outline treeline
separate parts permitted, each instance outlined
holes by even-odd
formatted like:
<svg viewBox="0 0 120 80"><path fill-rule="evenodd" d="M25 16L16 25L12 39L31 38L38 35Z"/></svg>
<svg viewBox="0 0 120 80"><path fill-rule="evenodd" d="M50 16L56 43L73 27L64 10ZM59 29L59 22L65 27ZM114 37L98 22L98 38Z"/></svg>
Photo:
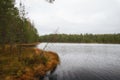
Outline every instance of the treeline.
<svg viewBox="0 0 120 80"><path fill-rule="evenodd" d="M15 5L15 0L0 0L0 45L9 44L13 44L20 43L18 44L25 43L30 43L38 41L39 37L37 31L34 26L34 25L29 19L24 16L26 16L25 7L22 3L19 4L20 8L18 9Z"/></svg>
<svg viewBox="0 0 120 80"><path fill-rule="evenodd" d="M120 43L120 34L50 34L48 35L40 36L39 39L40 42L60 42L75 43Z"/></svg>

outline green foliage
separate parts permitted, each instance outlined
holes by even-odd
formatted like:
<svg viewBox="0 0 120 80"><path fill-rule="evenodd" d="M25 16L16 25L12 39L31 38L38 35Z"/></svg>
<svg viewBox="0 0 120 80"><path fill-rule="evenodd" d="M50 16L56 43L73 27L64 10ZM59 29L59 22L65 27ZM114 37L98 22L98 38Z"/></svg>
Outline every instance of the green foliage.
<svg viewBox="0 0 120 80"><path fill-rule="evenodd" d="M68 34L70 35L64 34L52 34L48 35L40 36L39 39L40 42L62 42L77 43L120 43L120 34L93 34L95 35L91 34Z"/></svg>
<svg viewBox="0 0 120 80"><path fill-rule="evenodd" d="M0 44L4 45L5 44L9 44L24 43L29 43L38 41L38 36L37 31L34 26L29 19L25 18L25 10L24 5L23 7L21 3L20 10L16 7L15 6L15 0L1 0L0 3Z"/></svg>

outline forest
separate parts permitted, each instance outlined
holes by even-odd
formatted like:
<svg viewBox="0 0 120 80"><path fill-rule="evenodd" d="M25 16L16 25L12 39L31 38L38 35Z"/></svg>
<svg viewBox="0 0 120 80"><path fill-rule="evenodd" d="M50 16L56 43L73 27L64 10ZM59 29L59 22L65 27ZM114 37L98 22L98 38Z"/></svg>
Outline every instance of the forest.
<svg viewBox="0 0 120 80"><path fill-rule="evenodd" d="M119 44L120 42L120 33L116 34L52 34L40 36L39 39L40 42L56 42L71 43L112 43Z"/></svg>
<svg viewBox="0 0 120 80"><path fill-rule="evenodd" d="M16 44L21 43L29 43L38 41L38 35L37 31L34 26L34 25L30 20L29 18L26 18L26 14L27 12L25 11L25 7L21 2L19 5L20 8L18 9L19 8L14 5L16 5L15 0L1 0L0 3L0 44L14 44L18 43Z"/></svg>

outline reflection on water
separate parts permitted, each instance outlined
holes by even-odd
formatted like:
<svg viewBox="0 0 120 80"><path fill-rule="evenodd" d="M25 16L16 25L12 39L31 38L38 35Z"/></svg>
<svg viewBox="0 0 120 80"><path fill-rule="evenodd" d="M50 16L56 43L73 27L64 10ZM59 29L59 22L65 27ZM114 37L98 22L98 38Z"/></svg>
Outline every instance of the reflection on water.
<svg viewBox="0 0 120 80"><path fill-rule="evenodd" d="M39 80L57 80L57 74L48 74L50 75L43 76L39 76ZM37 80L38 80L38 79L37 78Z"/></svg>
<svg viewBox="0 0 120 80"><path fill-rule="evenodd" d="M57 67L58 66L54 67L53 71L52 69L48 74L45 75L47 76L42 76L40 77L39 75L39 80L57 80L57 74L54 74L55 70L56 72Z"/></svg>
<svg viewBox="0 0 120 80"><path fill-rule="evenodd" d="M120 80L120 45L116 44L112 45L114 44L74 44L56 43L50 43L46 49L47 50L51 50L57 52L61 60L61 64L53 74L46 77L44 80ZM43 43L37 46L40 48L44 47L45 43Z"/></svg>
<svg viewBox="0 0 120 80"><path fill-rule="evenodd" d="M38 80L57 80L57 74L53 74L55 75L51 74L49 75L44 76L46 77L42 77Z"/></svg>
<svg viewBox="0 0 120 80"><path fill-rule="evenodd" d="M49 78L49 80L57 80L57 74L53 74L55 75L50 75Z"/></svg>

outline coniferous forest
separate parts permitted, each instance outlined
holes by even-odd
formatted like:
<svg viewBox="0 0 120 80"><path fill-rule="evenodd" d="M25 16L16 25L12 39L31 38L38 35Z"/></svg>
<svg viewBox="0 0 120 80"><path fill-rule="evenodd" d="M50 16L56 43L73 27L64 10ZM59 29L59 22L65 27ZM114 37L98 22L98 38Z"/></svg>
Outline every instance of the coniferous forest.
<svg viewBox="0 0 120 80"><path fill-rule="evenodd" d="M25 7L21 2L19 5L20 8L18 9L15 5L15 0L1 0L0 3L0 44L7 44L22 43L29 43L38 41L38 36L37 31L34 26L34 24L29 20L31 19L26 18L26 14Z"/></svg>
<svg viewBox="0 0 120 80"><path fill-rule="evenodd" d="M40 36L39 40L41 41L39 42L63 42L66 43L64 42L71 43L117 43L115 44L120 43L120 34L48 34L50 35L46 35Z"/></svg>

